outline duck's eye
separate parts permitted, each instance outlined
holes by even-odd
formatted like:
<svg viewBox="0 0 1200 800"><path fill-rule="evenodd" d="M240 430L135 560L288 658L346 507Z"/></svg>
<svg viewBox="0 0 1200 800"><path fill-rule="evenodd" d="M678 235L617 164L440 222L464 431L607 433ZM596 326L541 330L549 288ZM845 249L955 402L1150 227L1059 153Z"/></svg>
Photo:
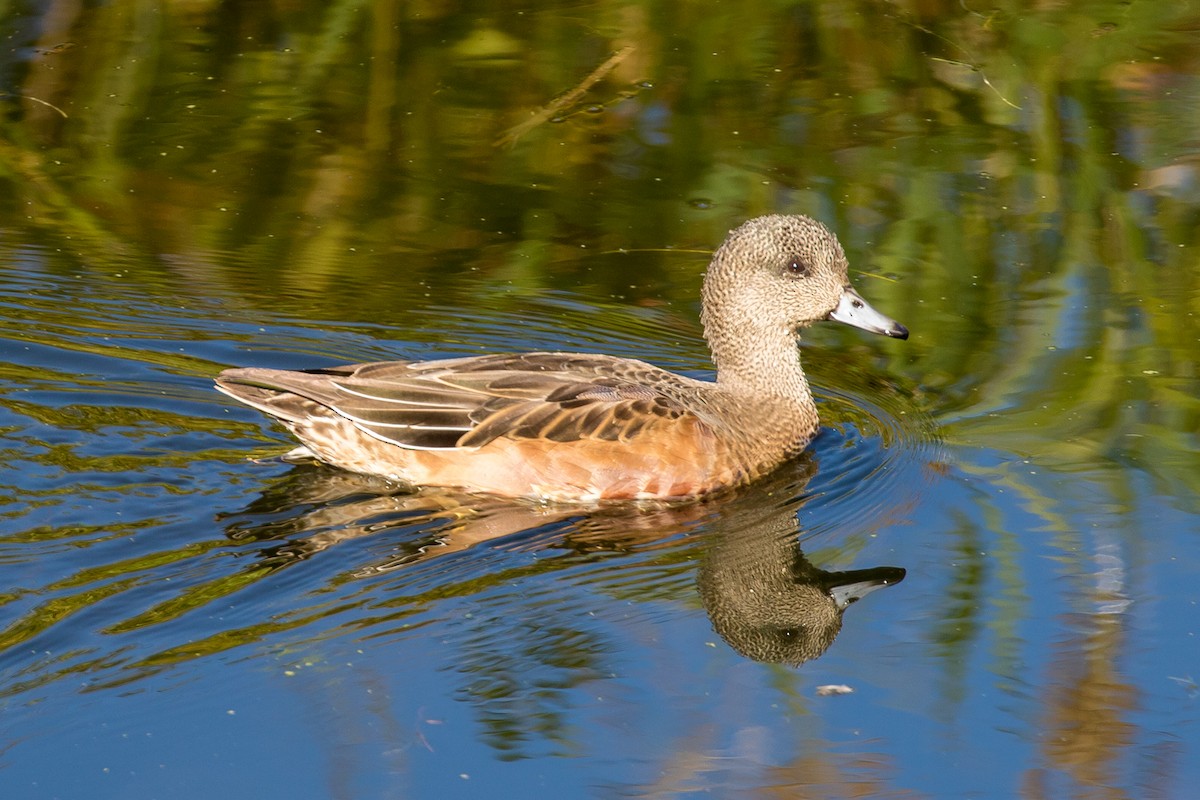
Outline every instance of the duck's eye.
<svg viewBox="0 0 1200 800"><path fill-rule="evenodd" d="M793 257L788 262L784 270L784 274L789 277L806 277L810 271L808 265L803 261L797 257Z"/></svg>

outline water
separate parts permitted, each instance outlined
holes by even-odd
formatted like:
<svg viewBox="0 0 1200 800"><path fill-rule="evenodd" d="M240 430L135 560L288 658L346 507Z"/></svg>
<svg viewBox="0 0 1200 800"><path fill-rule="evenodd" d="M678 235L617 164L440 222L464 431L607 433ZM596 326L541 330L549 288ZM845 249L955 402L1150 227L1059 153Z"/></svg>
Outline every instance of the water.
<svg viewBox="0 0 1200 800"><path fill-rule="evenodd" d="M476 15L383 2L288 9L151 8L119 2L86 9L8 11L0 208L0 703L6 720L0 770L5 797L522 797L539 790L562 796L1184 797L1198 779L1196 622L1200 473L1194 124L1197 8L1096 3L983 15L949 2L925 19L887 5L744 6L697 16L665 5L519 9L498 5ZM816 214L843 237L859 291L914 334L901 343L828 324L805 335L802 352L826 426L806 456L755 486L681 508L576 509L421 492L276 458L293 443L279 427L211 390L211 378L225 366L302 366L556 348L637 357L698 377L711 374L696 315L706 254L743 218L772 210ZM831 622L811 586L839 570L904 569ZM560 117L495 142L616 54L618 62Z"/></svg>

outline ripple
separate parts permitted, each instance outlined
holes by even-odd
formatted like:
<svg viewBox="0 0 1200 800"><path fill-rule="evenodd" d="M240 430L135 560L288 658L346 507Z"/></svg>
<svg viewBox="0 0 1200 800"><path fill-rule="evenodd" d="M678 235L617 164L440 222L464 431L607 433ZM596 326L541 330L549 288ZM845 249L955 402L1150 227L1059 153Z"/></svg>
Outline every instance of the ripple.
<svg viewBox="0 0 1200 800"><path fill-rule="evenodd" d="M903 392L889 385L884 392L876 385L870 393L852 388L825 387L816 394L824 423L821 433L810 447L819 470L807 488L812 498L805 508L805 530L809 535L845 528L861 529L902 521L905 513L923 493L946 458L932 418L912 408Z"/></svg>
<svg viewBox="0 0 1200 800"><path fill-rule="evenodd" d="M746 506L793 518L801 508L805 533L876 526L903 507L933 449L930 425L910 413L905 391L877 381L882 368L817 375L825 429L808 454L761 486L685 508L585 514L475 498L456 502L432 493L414 495L337 471L247 463L257 446L278 451L287 438L260 414L231 408L210 386L211 375L232 364L301 368L333 362L530 350L580 350L634 357L697 376L712 376L693 305L643 305L552 289L509 291L479 285L475 303L406 310L400 324L296 318L285 313L249 312L235 299L208 299L91 276L39 273L34 263L12 270L0 300L13 319L0 385L9 390L0 414L13 468L1 489L10 532L0 540L0 560L16 568L37 564L0 602L0 664L14 668L0 696L46 691L49 684L87 677L89 690L147 685L139 680L183 663L239 651L246 659L335 636L357 641L409 637L437 621L454 647L478 648L479 606L537 621L548 608L588 615L598 595L629 602L601 604L617 621L638 607L650 623L679 614L691 595L696 552L708 527L720 518L737 527ZM533 642L525 623L514 617L508 636ZM574 643L579 632L563 629L554 634Z"/></svg>

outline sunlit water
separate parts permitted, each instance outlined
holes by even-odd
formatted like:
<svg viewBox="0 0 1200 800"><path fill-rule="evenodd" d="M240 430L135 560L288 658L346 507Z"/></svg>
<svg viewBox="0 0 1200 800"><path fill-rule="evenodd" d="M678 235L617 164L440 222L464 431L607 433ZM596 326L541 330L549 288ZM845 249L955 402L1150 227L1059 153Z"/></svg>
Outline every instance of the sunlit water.
<svg viewBox="0 0 1200 800"><path fill-rule="evenodd" d="M47 254L32 254L7 272L3 301L9 320L3 427L8 473L1 557L6 570L1 688L11 740L5 780L34 796L150 796L182 792L202 774L205 787L247 791L263 759L288 759L286 778L276 771L253 790L306 796L396 794L431 786L466 798L494 779L605 793L736 791L768 784L812 783L803 761L814 748L830 753L839 780L988 794L987 784L1041 745L1049 716L1066 712L1073 686L1057 685L1063 708L1048 707L1038 685L1056 671L1122 670L1133 686L1101 682L1122 741L1143 741L1130 762L1112 765L1113 781L1184 753L1167 728L1191 719L1189 662L1169 657L1148 673L1108 660L1113 638L1136 637L1146 648L1191 634L1187 614L1129 614L1130 604L1154 606L1175 575L1185 576L1194 556L1150 549L1132 564L1077 475L1041 477L1029 460L991 448L949 448L912 395L866 365L829 369L838 343L806 347L827 427L806 456L760 484L704 504L662 510L613 508L595 512L403 491L382 482L273 460L291 444L281 429L210 390L210 378L222 365L259 363L298 367L349 359L440 356L448 351L404 340L402 330L259 317L250 323L203 295L128 292L114 275L55 274ZM758 592L753 562L768 556L790 576L802 557L817 571L892 566L909 576L854 605L829 652L801 648L791 667L755 664L755 644L718 637L711 619L723 601L697 587L706 582ZM565 291L521 301L522 313L447 315L449 337L524 350L564 346L631 353L703 376L705 352L695 333ZM1077 529L1052 532L1022 497L1045 480L1078 487ZM925 771L925 748L935 745L974 767L931 775ZM50 770L33 755L50 742L72 770ZM1155 591L1137 578L1156 559L1166 565ZM850 686L854 694L819 698L825 684ZM1169 524L1173 512L1157 503L1146 512ZM1088 561L1085 573L1067 568L1071 552Z"/></svg>
<svg viewBox="0 0 1200 800"><path fill-rule="evenodd" d="M853 386L820 389L828 426L807 457L759 486L713 502L660 510L614 507L595 512L407 491L326 468L290 466L272 459L289 447L286 435L251 410L232 406L209 387L216 368L233 363L319 364L340 349L352 358L435 356L427 346L273 320L236 322L221 304L187 296L149 297L124 291L118 276L54 275L35 257L23 271L11 270L4 297L10 318L25 322L6 339L10 356L5 427L9 465L3 560L16 577L5 594L4 693L10 718L27 715L32 730L60 727L81 755L109 737L155 740L165 769L137 778L155 792L187 781L169 766L171 750L208 735L217 764L234 758L225 728L283 713L322 714L312 695L314 679L360 707L345 736L378 726L394 758L408 762L413 747L470 776L490 760L573 753L595 734L616 748L628 748L634 709L680 702L678 682L712 679L737 660L713 633L696 591L697 567L722 536L780 541L786 571L801 539L827 569L904 560L873 537L926 487L936 450L925 426L910 426ZM606 318L588 297L564 293L528 300L519 324L508 314L470 316L476 338L525 350L567 345L639 352L659 362L704 364L704 352L694 333L682 344L629 310L611 330L570 327L572 321ZM51 792L72 791L118 765L97 763L70 774L29 773L19 779ZM625 781L647 781L659 769L645 741ZM675 673L670 694L652 702L661 669ZM326 742L339 752L325 768L336 774L344 745ZM683 735L691 726L667 723L664 734ZM903 405L903 393L889 388L889 406ZM163 718L154 710L164 703L176 710Z"/></svg>
<svg viewBox="0 0 1200 800"><path fill-rule="evenodd" d="M0 797L426 797L1188 797L1199 782L1197 576L1200 572L1199 185L1194 121L1200 60L1194 4L1090 1L987 8L972 3L616 4L529 8L395 3L149 4L19 4L4 12L11 45L0 49L0 579ZM226 366L306 366L556 348L642 358L693 376L712 376L697 320L700 273L726 230L769 211L813 213L839 233L861 293L914 334L901 343L826 324L807 332L801 350L825 426L807 454L764 481L706 502L669 508L561 508L419 491L277 459L293 443L280 427L212 390L212 377ZM845 570L868 570L888 583L831 617L828 590ZM613 68L573 100L570 91L610 61Z"/></svg>

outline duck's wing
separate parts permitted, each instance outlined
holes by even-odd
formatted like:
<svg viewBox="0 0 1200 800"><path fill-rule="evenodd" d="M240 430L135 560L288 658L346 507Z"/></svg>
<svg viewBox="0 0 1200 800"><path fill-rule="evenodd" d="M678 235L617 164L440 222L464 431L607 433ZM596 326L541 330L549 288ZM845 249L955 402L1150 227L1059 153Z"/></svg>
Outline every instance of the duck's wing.
<svg viewBox="0 0 1200 800"><path fill-rule="evenodd" d="M514 356L489 356L425 362L378 362L304 371L248 368L223 371L217 380L217 388L237 399L285 421L300 423L316 414L334 412L370 435L404 448L421 449L475 448L501 437L565 442L587 439L626 440L652 432L663 434L708 427L684 400L694 389L686 379L639 361L602 356L555 353L534 353Z"/></svg>

